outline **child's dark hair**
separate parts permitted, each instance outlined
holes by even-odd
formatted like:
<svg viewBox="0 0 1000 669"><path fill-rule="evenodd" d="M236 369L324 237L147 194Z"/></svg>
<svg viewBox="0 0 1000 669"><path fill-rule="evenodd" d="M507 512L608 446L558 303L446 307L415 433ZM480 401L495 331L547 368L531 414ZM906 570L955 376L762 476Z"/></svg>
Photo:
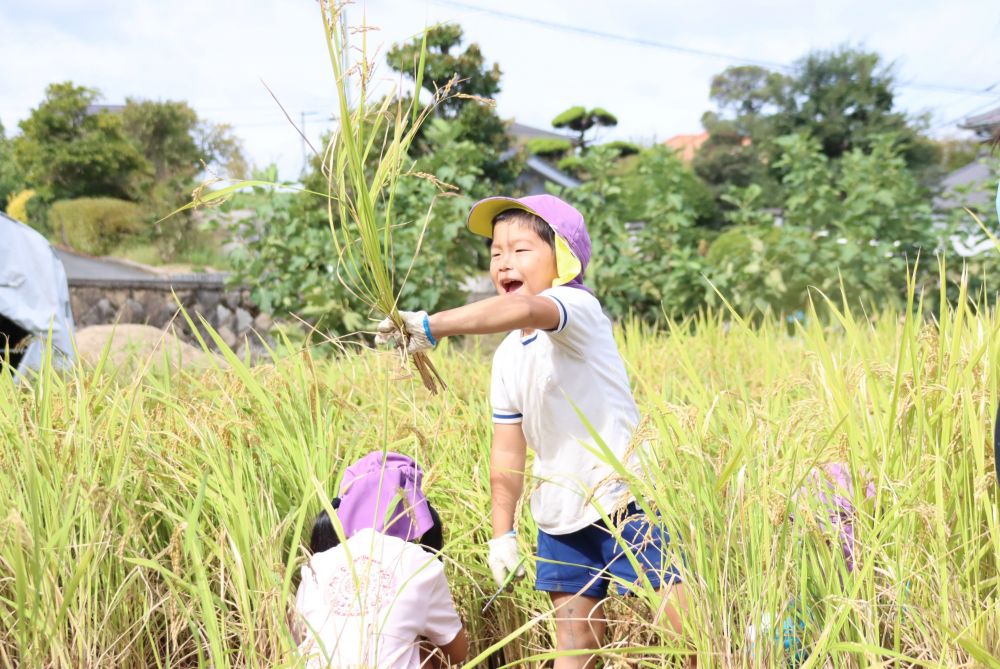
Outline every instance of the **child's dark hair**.
<svg viewBox="0 0 1000 669"><path fill-rule="evenodd" d="M503 211L494 217L492 222L494 227L497 223L505 222L508 223L515 223L529 227L544 241L554 250L555 246L555 235L554 231L549 224L544 221L541 217L521 209L512 208ZM492 246L492 238L488 238L486 244L488 251Z"/></svg>
<svg viewBox="0 0 1000 669"><path fill-rule="evenodd" d="M312 553L323 552L339 545L340 540L330 517L324 508L315 520L310 539L310 549ZM433 552L440 552L443 547L443 533L440 516L428 500L428 510L433 521L432 527L423 534L416 542L422 546L429 549ZM335 496L331 501L331 505L334 510L339 509L341 499Z"/></svg>

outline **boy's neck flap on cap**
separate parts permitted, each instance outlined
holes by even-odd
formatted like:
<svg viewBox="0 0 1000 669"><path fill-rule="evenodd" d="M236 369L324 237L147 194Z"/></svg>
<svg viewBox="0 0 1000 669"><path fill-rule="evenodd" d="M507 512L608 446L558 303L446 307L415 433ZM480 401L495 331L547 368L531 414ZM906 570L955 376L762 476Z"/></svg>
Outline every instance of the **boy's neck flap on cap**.
<svg viewBox="0 0 1000 669"><path fill-rule="evenodd" d="M555 234L555 252L556 258L557 276L552 283L553 287L571 284L575 280L582 275L582 267L580 261L566 240L560 234Z"/></svg>

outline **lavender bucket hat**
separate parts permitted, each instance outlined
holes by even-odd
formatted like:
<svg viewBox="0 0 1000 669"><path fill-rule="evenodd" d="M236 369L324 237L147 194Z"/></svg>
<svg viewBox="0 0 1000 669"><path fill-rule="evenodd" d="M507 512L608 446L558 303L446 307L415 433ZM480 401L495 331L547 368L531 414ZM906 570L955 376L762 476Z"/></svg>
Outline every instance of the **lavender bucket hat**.
<svg viewBox="0 0 1000 669"><path fill-rule="evenodd" d="M564 240L580 265L580 272L564 285L587 289L583 284L584 275L592 253L591 241L582 214L574 207L556 196L544 194L520 198L502 197L492 197L481 200L473 205L466 224L472 233L489 238L493 236L493 219L502 212L512 209L519 209L538 216L548 224L558 236Z"/></svg>
<svg viewBox="0 0 1000 669"><path fill-rule="evenodd" d="M349 538L364 529L371 528L378 532L407 541L418 539L434 525L426 497L421 488L423 471L410 457L398 453L377 451L368 454L347 468L340 486L340 504L336 512L345 532L345 538Z"/></svg>

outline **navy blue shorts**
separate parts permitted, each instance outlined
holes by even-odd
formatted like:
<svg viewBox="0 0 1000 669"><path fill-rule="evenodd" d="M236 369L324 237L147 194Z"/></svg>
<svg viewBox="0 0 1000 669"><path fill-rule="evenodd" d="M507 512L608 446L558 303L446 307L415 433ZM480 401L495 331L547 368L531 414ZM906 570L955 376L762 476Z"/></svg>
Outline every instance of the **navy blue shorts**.
<svg viewBox="0 0 1000 669"><path fill-rule="evenodd" d="M544 592L571 592L601 599L606 598L612 579L616 582L619 594L625 594L637 585L641 587L640 578L619 542L602 520L572 533L561 535L552 535L539 530L535 589ZM654 588L681 582L680 574L669 562L667 551L670 539L668 533L660 525L650 523L647 515L632 502L626 509L620 532L621 542L627 546Z"/></svg>

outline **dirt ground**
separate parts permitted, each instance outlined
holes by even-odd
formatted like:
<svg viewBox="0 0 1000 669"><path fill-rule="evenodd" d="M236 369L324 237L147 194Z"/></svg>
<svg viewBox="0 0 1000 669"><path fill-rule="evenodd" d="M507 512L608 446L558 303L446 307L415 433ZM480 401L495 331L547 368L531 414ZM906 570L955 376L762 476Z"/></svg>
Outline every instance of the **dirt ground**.
<svg viewBox="0 0 1000 669"><path fill-rule="evenodd" d="M108 357L110 366L118 367L128 364L159 366L164 362L175 368L199 368L211 366L214 356L180 340L174 333L146 325L121 324L117 325L97 325L84 328L76 331L76 341L80 357L87 364L94 365L99 361L106 347L110 346Z"/></svg>

